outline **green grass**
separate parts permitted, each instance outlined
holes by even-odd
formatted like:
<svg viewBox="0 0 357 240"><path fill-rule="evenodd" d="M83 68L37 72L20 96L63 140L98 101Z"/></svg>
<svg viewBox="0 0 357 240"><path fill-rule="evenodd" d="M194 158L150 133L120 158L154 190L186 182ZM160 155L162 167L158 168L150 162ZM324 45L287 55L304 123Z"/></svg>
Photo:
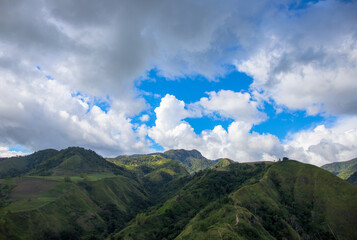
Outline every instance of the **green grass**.
<svg viewBox="0 0 357 240"><path fill-rule="evenodd" d="M2 209L1 210L2 213L5 213L9 211L12 212L19 212L28 211L40 208L49 203L52 202L58 198L54 197L38 197L32 196L32 197L14 202Z"/></svg>

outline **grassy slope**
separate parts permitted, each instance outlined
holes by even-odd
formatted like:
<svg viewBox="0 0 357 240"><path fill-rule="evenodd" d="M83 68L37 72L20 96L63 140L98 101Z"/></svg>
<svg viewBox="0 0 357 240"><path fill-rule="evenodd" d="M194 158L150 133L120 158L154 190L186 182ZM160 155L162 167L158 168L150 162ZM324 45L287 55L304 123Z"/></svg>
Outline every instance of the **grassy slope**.
<svg viewBox="0 0 357 240"><path fill-rule="evenodd" d="M329 164L324 165L320 168L322 168L333 173L334 174L345 180L349 178L354 172L357 172L357 158L355 158L353 159L348 161L342 162L337 162Z"/></svg>
<svg viewBox="0 0 357 240"><path fill-rule="evenodd" d="M51 154L43 154L49 152L43 151L19 159L26 162L26 166L32 165L21 172L22 177L0 180L0 193L2 197L0 204L0 239L23 239L27 238L34 239L47 239L52 237L64 239L74 237L94 235L101 237L123 228L126 223L138 213L150 205L149 195L134 174L107 161L92 151L79 148L69 148L61 151L50 150Z"/></svg>
<svg viewBox="0 0 357 240"><path fill-rule="evenodd" d="M174 197L162 204L159 204L148 212L137 215L136 220L132 222L129 226L116 235L117 239L174 239L196 215L202 209L212 202L216 201L228 201L226 195L240 187L243 183L256 182L258 177L262 175L266 168L265 164L256 165L232 164L223 170L209 170L205 172L201 172L192 177L192 180L184 186L182 190Z"/></svg>
<svg viewBox="0 0 357 240"><path fill-rule="evenodd" d="M298 235L303 238L312 237L316 239L334 239L334 234L339 239L356 239L357 237L354 227L357 223L357 188L341 180L332 174L317 167L293 161L284 161L275 164L270 168L260 183L240 189L234 195L234 200L238 206L246 208L255 213L265 229L269 231L273 236L278 238L285 237L289 239L299 239Z"/></svg>
<svg viewBox="0 0 357 240"><path fill-rule="evenodd" d="M234 161L227 158L221 158L223 159L219 159L213 166L210 167L213 168L222 168L227 166L231 164L232 163L234 163Z"/></svg>
<svg viewBox="0 0 357 240"><path fill-rule="evenodd" d="M345 180L348 182L356 186L357 186L357 171L355 172L347 179Z"/></svg>
<svg viewBox="0 0 357 240"><path fill-rule="evenodd" d="M41 193L24 196L1 209L0 214L0 229L5 230L0 232L0 239L45 239L50 237L48 236L58 237L64 234L83 237L93 235L100 237L120 229L141 210L149 207L149 202L147 194L137 181L121 176L103 178L96 181L87 181L83 180L76 183L72 182L56 182L55 186Z"/></svg>
<svg viewBox="0 0 357 240"><path fill-rule="evenodd" d="M165 200L171 197L188 181L188 172L177 162L171 159L166 158L159 154L152 154L148 155L142 155L122 156L112 159L107 159L117 165L135 173L145 189L150 195L150 200L154 203Z"/></svg>
<svg viewBox="0 0 357 240"><path fill-rule="evenodd" d="M213 201L205 207L200 210L198 214L193 217L176 239L308 239L357 239L355 228L357 221L357 188L342 180L332 174L317 167L292 161L284 161L272 165L258 183L252 184L247 184L231 194L229 198ZM125 235L125 230L119 235L125 239L132 239ZM143 228L143 232L148 231ZM237 216L239 221L237 225Z"/></svg>
<svg viewBox="0 0 357 240"><path fill-rule="evenodd" d="M206 169L212 166L217 162L210 160L209 160L202 156L201 153L196 150L189 150L191 151L181 149L179 150L170 150L160 154L166 158L172 159L178 162L191 174L198 171Z"/></svg>
<svg viewBox="0 0 357 240"><path fill-rule="evenodd" d="M14 177L19 175L24 174L32 170L35 166L48 159L52 157L58 153L59 152L57 150L49 149L46 150L38 151L38 152L25 156L6 158L0 158L0 178L10 177Z"/></svg>

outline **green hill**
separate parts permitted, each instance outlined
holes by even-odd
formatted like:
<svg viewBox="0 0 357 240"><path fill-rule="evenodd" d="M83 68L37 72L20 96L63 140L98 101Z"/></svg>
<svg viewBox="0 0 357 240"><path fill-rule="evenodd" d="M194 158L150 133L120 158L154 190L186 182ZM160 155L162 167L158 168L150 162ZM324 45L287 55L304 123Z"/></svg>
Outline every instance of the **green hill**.
<svg viewBox="0 0 357 240"><path fill-rule="evenodd" d="M348 161L342 162L337 162L329 164L323 165L321 168L331 172L341 178L345 180L349 178L353 173L357 172L357 158L355 158L353 159Z"/></svg>
<svg viewBox="0 0 357 240"><path fill-rule="evenodd" d="M0 158L0 178L11 177L20 176L18 175L24 174L32 170L36 166L46 160L52 157L58 153L58 151L53 149L46 149L48 150L44 150L36 152L27 156L14 157L8 158Z"/></svg>
<svg viewBox="0 0 357 240"><path fill-rule="evenodd" d="M212 166L210 167L213 168L222 168L227 166L233 163L234 163L234 161L227 158L224 158L216 160L216 163Z"/></svg>
<svg viewBox="0 0 357 240"><path fill-rule="evenodd" d="M353 173L350 177L346 179L346 181L356 186L357 186L357 171Z"/></svg>
<svg viewBox="0 0 357 240"><path fill-rule="evenodd" d="M290 160L271 164L231 164L223 170L209 170L202 176L198 176L183 188L180 194L163 204L150 211L137 216L136 221L116 235L116 239L276 239L356 239L357 235L353 228L357 222L357 189L334 175L317 167Z"/></svg>
<svg viewBox="0 0 357 240"><path fill-rule="evenodd" d="M357 239L354 229L357 222L357 188L329 172L314 166L289 160L274 163L268 162L237 163L225 158L215 161L207 160L198 151L172 150L162 153L143 155L120 156L116 158L105 159L90 150L75 147L62 150L43 150L27 156L0 159L0 239L348 239ZM353 173L347 180L354 184L357 175Z"/></svg>
<svg viewBox="0 0 357 240"><path fill-rule="evenodd" d="M10 161L14 159L18 165L22 167L15 178L0 179L0 239L84 239L92 236L102 238L124 227L126 223L138 213L151 205L150 195L136 175L106 160L92 151L81 148L69 148L60 151L52 150L41 151L28 156L1 160L8 166ZM9 175L4 167L5 176Z"/></svg>
<svg viewBox="0 0 357 240"><path fill-rule="evenodd" d="M228 166L224 169L217 169L208 170L204 172L200 172L191 177L192 179L180 190L178 194L164 203L158 205L150 211L140 214L136 217L135 221L117 235L115 239L173 239L179 235L192 218L196 216L200 211L213 202L217 201L222 204L229 202L228 194L236 190L245 184L254 183L262 176L266 169L267 165L263 164L251 165L235 163Z"/></svg>
<svg viewBox="0 0 357 240"><path fill-rule="evenodd" d="M178 150L170 150L160 154L166 158L172 159L178 162L191 174L198 171L206 169L214 165L216 161L209 160L202 156L200 152L196 150L186 150L182 149Z"/></svg>
<svg viewBox="0 0 357 240"><path fill-rule="evenodd" d="M176 161L165 157L161 154L149 154L147 155L141 155L121 156L114 158L108 158L107 160L136 174L141 181L143 186L147 190L151 197L152 202L156 202L168 199L172 194L176 193L176 190L182 187L185 182L187 181L188 173L185 168Z"/></svg>

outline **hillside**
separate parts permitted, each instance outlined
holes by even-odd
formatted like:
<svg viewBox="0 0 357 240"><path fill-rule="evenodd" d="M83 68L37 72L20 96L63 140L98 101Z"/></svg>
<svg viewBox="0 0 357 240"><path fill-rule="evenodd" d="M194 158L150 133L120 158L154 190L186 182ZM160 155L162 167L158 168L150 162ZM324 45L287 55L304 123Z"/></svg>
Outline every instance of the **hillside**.
<svg viewBox="0 0 357 240"><path fill-rule="evenodd" d="M7 159L2 159L3 166L9 166L12 159L21 167L21 171L16 172L18 177L12 178L0 179L0 239L76 239L85 238L92 235L101 238L124 227L125 224L139 212L152 205L149 194L134 174L107 161L93 151L80 148L69 148L60 151L52 150L45 150L23 157ZM2 166L2 171L7 178L9 170ZM7 168L13 173L12 168Z"/></svg>
<svg viewBox="0 0 357 240"><path fill-rule="evenodd" d="M353 159L348 161L342 162L337 162L324 165L321 168L331 172L341 178L345 180L349 178L353 173L357 172L357 158L355 158Z"/></svg>
<svg viewBox="0 0 357 240"><path fill-rule="evenodd" d="M124 169L109 162L91 150L87 150L77 147L71 147L60 151L49 149L36 152L31 155L11 158L4 158L0 159L0 178L11 177L15 177L26 174L28 175L49 176L77 175L81 173L94 173L103 172L115 174L127 174Z"/></svg>
<svg viewBox="0 0 357 240"><path fill-rule="evenodd" d="M227 158L224 158L216 160L216 163L212 166L210 167L213 168L222 168L227 166L233 163L234 163L234 161Z"/></svg>
<svg viewBox="0 0 357 240"><path fill-rule="evenodd" d="M120 156L116 158L105 159L92 151L77 147L60 150L43 150L27 156L0 159L0 170L3 177L0 178L0 239L246 239L357 239L354 227L357 223L357 188L321 168L295 161L237 163L225 158L215 161L207 160L198 151L172 150L162 153L143 155ZM353 173L348 180L353 182L357 176ZM187 169L197 169L191 175ZM204 170L197 170L205 166Z"/></svg>
<svg viewBox="0 0 357 240"><path fill-rule="evenodd" d="M184 168L191 174L198 171L206 169L216 164L216 162L205 158L199 151L195 150L188 150L181 149L177 150L169 150L163 153L158 153L143 155L127 155L119 156L115 158L108 158L107 160L121 166L125 167L130 170L137 170L145 172L151 170L149 169L155 167L155 163L159 160L165 161L169 160L173 160L178 163Z"/></svg>
<svg viewBox="0 0 357 240"><path fill-rule="evenodd" d="M247 164L231 164L224 172L211 170L190 185L176 197L159 206L155 209L137 216L136 221L116 235L117 239L261 239L356 239L357 237L354 227L357 222L357 189L339 178L317 167L289 160L265 166L259 171L254 170L257 166L253 167ZM219 173L224 173L232 177L229 181L225 181ZM219 191L216 185L227 187L226 191ZM198 184L202 181L208 184L203 188ZM217 195L210 195L213 193L222 193ZM232 180L241 175L240 179ZM209 201L205 196L210 196ZM212 183L207 179L213 179ZM264 176L260 177L263 172Z"/></svg>
<svg viewBox="0 0 357 240"><path fill-rule="evenodd" d="M206 169L214 165L217 162L208 159L202 156L200 152L196 150L192 150L188 151L188 150L181 149L179 150L170 150L163 153L161 155L167 158L172 159L178 162L191 174L198 171Z"/></svg>
<svg viewBox="0 0 357 240"><path fill-rule="evenodd" d="M185 227L190 221L194 217L203 209L208 205L216 201L223 204L229 201L228 194L238 189L245 184L253 183L257 182L260 177L262 177L267 167L265 164L249 165L236 163L228 166L224 169L214 169L199 173L193 176L192 180L181 189L178 194L164 203L158 205L150 211L140 214L136 218L129 226L116 235L116 239L173 239L180 234Z"/></svg>

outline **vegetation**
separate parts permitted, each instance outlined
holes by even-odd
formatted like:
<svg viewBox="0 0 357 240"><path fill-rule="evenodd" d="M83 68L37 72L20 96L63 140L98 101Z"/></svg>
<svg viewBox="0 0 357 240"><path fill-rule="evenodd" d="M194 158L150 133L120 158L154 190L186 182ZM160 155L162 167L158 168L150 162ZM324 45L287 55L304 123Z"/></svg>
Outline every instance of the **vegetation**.
<svg viewBox="0 0 357 240"><path fill-rule="evenodd" d="M273 163L260 162L240 164L227 159L215 161L207 160L198 151L172 150L157 154L124 156L106 160L92 151L81 148L69 148L60 151L54 150L45 150L23 157L0 159L0 239L357 239L354 227L357 223L357 188L322 169L290 160ZM347 180L353 182L356 178L356 174L352 174Z"/></svg>
<svg viewBox="0 0 357 240"><path fill-rule="evenodd" d="M349 178L353 173L357 172L357 158L355 158L353 159L348 161L342 162L337 162L324 165L321 168L331 172L341 178L345 180Z"/></svg>

